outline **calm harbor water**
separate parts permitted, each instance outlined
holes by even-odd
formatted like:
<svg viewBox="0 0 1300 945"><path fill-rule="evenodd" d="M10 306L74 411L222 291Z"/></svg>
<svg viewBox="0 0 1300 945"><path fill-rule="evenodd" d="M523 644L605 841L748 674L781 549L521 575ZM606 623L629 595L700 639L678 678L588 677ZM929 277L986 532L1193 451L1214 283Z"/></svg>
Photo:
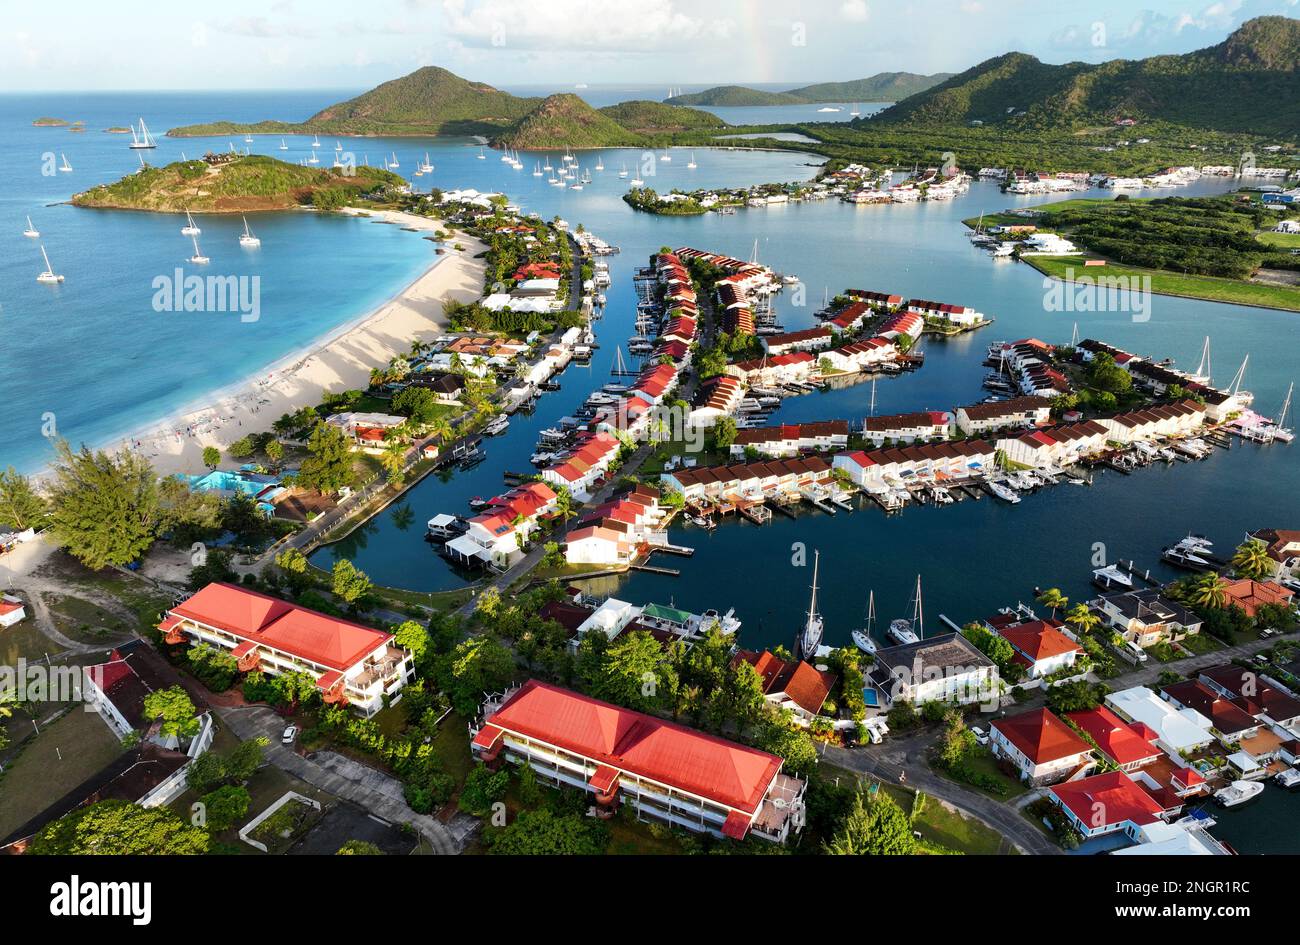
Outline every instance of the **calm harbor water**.
<svg viewBox="0 0 1300 945"><path fill-rule="evenodd" d="M430 243L397 228L304 213L263 214L249 220L264 246L248 255L236 245L237 220L200 219L212 273L262 276L261 319L250 326L234 316L154 313L152 279L172 273L191 253L173 217L79 210L58 202L94 183L116 179L138 162L121 137L100 130L143 117L160 136L152 164L229 146L227 141L161 138L171 125L221 118L301 118L348 92L0 97L0 151L12 170L0 184L0 398L0 464L35 470L50 456L40 425L53 412L60 435L93 443L111 440L263 368L387 299L431 261ZM659 246L697 245L758 260L804 280L784 292L777 305L787 329L809 326L824 294L851 286L969 304L997 319L994 326L952 342L928 342L923 370L876 385L876 412L947 408L981 399L982 354L989 341L1031 336L1067 343L1072 329L1194 368L1205 334L1212 337L1214 379L1225 382L1250 352L1246 384L1265 413L1276 409L1295 370L1300 324L1295 314L1156 296L1146 322L1125 313L1075 314L1046 311L1042 278L1026 265L994 260L968 246L960 219L1045 199L1004 195L984 183L952 202L861 208L832 201L693 218L664 218L635 213L620 200L624 163L661 191L811 177L820 158L796 154L697 149L694 171L681 151L670 164L630 151L601 152L605 169L583 193L551 187L530 171L545 156L525 154L518 172L467 140L343 139L343 148L372 163L395 151L405 175L427 151L437 170L414 185L504 191L525 210L580 223L623 249L611 262L608 315L596 326L602 346L590 367L571 366L532 417L517 414L504 436L486 441L489 460L470 473L430 478L345 540L316 553L317 564L347 556L379 583L431 591L465 584L423 539L424 522L437 512L466 512L469 497L500 492L503 471L526 471L538 431L566 414L607 378L617 346L630 335L635 299L630 276ZM1098 476L1092 488L1064 486L1038 493L1012 509L990 498L943 508L914 508L888 518L874 508L776 519L759 533L747 522L728 522L709 535L685 525L672 539L698 549L693 559L672 559L680 577L641 574L592 586L592 590L697 609L736 607L747 647L790 642L807 602L810 570L793 565L799 548L820 550L827 643L846 644L874 588L881 622L906 613L917 572L923 576L929 632L939 632L939 613L962 623L1052 584L1081 600L1097 542L1108 556L1156 565L1160 547L1189 530L1206 533L1225 549L1261 525L1294 526L1299 480L1294 447L1238 444L1204 462ZM1279 816L1295 824L1298 802L1270 790L1267 803L1222 816L1220 834L1250 852L1297 852L1297 831L1269 829ZM778 420L845 418L857 422L868 410L872 386L863 384L784 401ZM29 212L66 283L53 289L35 284L40 250L20 235ZM251 149L292 160L307 156L309 141L257 138ZM87 121L85 134L30 126L42 114ZM41 176L45 153L66 153L74 173ZM1206 182L1176 193L1214 192L1227 183ZM335 142L323 139L322 162L328 164ZM772 113L736 121L787 121Z"/></svg>

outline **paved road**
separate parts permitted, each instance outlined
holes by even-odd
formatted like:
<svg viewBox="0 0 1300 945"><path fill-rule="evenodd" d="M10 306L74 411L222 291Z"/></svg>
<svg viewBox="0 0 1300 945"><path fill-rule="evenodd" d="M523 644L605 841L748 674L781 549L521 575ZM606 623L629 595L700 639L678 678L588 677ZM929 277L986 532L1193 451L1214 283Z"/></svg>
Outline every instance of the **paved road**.
<svg viewBox="0 0 1300 945"><path fill-rule="evenodd" d="M306 758L280 743L285 720L265 706L217 707L216 711L224 723L243 741L262 735L267 738L266 759L280 769L332 795L350 800L376 816L395 824L409 823L427 839L436 853L447 855L460 853L465 838L432 816L415 813L405 802L399 782L384 773L332 752L321 752Z"/></svg>
<svg viewBox="0 0 1300 945"><path fill-rule="evenodd" d="M1010 806L956 784L933 773L925 760L924 755L934 735L922 735L903 739L891 739L882 746L849 750L833 746L827 747L824 757L833 764L859 773L872 775L883 781L898 784L901 772L906 771L906 785L959 808L978 819L1010 841L1023 852L1038 855L1054 855L1063 853L1061 849Z"/></svg>

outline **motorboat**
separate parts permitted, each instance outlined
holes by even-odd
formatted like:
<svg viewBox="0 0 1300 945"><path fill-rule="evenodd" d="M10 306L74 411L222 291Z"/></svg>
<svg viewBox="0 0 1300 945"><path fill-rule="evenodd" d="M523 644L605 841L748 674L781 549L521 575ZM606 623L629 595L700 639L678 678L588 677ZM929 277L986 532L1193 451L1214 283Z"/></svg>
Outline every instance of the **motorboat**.
<svg viewBox="0 0 1300 945"><path fill-rule="evenodd" d="M1093 570L1092 582L1097 586L1105 590L1117 588L1131 590L1133 586L1132 578L1115 564Z"/></svg>
<svg viewBox="0 0 1300 945"><path fill-rule="evenodd" d="M494 418L484 427L483 432L487 435L495 436L505 432L509 425L509 419L504 415L499 415Z"/></svg>
<svg viewBox="0 0 1300 945"><path fill-rule="evenodd" d="M1300 769L1292 768L1288 768L1277 773L1274 778L1275 783L1286 790L1291 791L1300 790Z"/></svg>
<svg viewBox="0 0 1300 945"><path fill-rule="evenodd" d="M690 513L685 513L686 520L695 526L709 530L716 528L716 522L709 516Z"/></svg>
<svg viewBox="0 0 1300 945"><path fill-rule="evenodd" d="M1264 782L1254 781L1236 780L1226 787L1214 792L1213 797L1218 803L1226 808L1232 808L1241 806L1257 798L1263 791L1265 787Z"/></svg>

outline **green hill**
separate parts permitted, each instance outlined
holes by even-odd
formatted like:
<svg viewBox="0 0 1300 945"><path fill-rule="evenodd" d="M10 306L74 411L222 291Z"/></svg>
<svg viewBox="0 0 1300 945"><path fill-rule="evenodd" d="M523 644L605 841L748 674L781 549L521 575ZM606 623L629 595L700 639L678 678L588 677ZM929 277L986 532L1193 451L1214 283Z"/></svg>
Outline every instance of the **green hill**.
<svg viewBox="0 0 1300 945"><path fill-rule="evenodd" d="M852 81L819 83L777 92L770 92L737 85L718 86L701 92L676 96L666 101L674 105L722 107L731 106L760 106L814 104L834 102L895 102L941 83L951 77L950 72L927 76L904 72L887 72Z"/></svg>
<svg viewBox="0 0 1300 945"><path fill-rule="evenodd" d="M1028 128L1074 128L1126 118L1167 122L1197 129L1293 136L1300 124L1300 21L1273 15L1248 21L1219 45L1185 54L1091 64L1077 62L1051 66L1021 52L995 57L895 105L868 120L873 122L926 124L1009 123Z"/></svg>
<svg viewBox="0 0 1300 945"><path fill-rule="evenodd" d="M605 107L598 110L626 129L637 134L652 136L657 134L701 130L714 130L728 127L726 122L709 112L650 101L636 100Z"/></svg>
<svg viewBox="0 0 1300 945"><path fill-rule="evenodd" d="M469 81L439 67L424 67L410 74L382 84L350 100L332 105L302 122L263 121L251 125L225 121L179 127L167 132L172 137L222 135L307 133L385 135L493 135L527 115L541 100L518 97L478 82Z"/></svg>
<svg viewBox="0 0 1300 945"><path fill-rule="evenodd" d="M708 89L701 92L678 95L666 100L664 103L679 106L706 106L715 107L760 106L806 104L807 100L782 92L768 92L737 85L726 85Z"/></svg>
<svg viewBox="0 0 1300 945"><path fill-rule="evenodd" d="M74 206L172 212L187 210L207 212L242 212L283 209L309 204L331 207L340 206L346 199L388 184L399 186L405 183L396 175L380 168L356 167L351 177L337 171L291 164L263 156L230 157L223 155L204 160L190 160L135 172L114 183L96 186L71 198Z"/></svg>
<svg viewBox="0 0 1300 945"><path fill-rule="evenodd" d="M494 145L514 149L585 148L627 146L637 147L645 145L645 139L640 135L622 126L606 114L596 110L574 93L562 93L549 96L531 112L493 140Z"/></svg>
<svg viewBox="0 0 1300 945"><path fill-rule="evenodd" d="M935 86L952 77L952 73L938 73L931 75L923 75L906 72L884 72L863 79L841 82L819 83L789 90L787 94L801 98L812 103L837 102L896 102Z"/></svg>

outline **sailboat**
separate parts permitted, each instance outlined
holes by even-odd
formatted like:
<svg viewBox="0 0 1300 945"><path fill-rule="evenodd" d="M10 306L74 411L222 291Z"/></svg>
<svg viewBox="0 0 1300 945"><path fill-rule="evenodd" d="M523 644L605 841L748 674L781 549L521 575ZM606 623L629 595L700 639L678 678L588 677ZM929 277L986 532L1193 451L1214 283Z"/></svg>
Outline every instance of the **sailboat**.
<svg viewBox="0 0 1300 945"><path fill-rule="evenodd" d="M146 126L143 118L139 119L139 131L132 125L132 131L133 141L128 147L136 150L149 149L153 149L157 147L156 142Z"/></svg>
<svg viewBox="0 0 1300 945"><path fill-rule="evenodd" d="M624 163L618 175L619 178L625 179L630 175L626 167L626 164Z"/></svg>
<svg viewBox="0 0 1300 945"><path fill-rule="evenodd" d="M59 168L59 172L69 173L73 171L73 169L65 155L60 151L62 162Z"/></svg>
<svg viewBox="0 0 1300 945"><path fill-rule="evenodd" d="M550 173L553 169L548 154L546 158L543 166L543 170Z"/></svg>
<svg viewBox="0 0 1300 945"><path fill-rule="evenodd" d="M486 158L482 145L477 156L477 159L481 160L485 160Z"/></svg>
<svg viewBox="0 0 1300 945"><path fill-rule="evenodd" d="M251 135L246 134L243 140L245 144L249 144L253 143L253 139Z"/></svg>
<svg viewBox="0 0 1300 945"><path fill-rule="evenodd" d="M874 602L874 590L870 590L869 597L866 624L864 628L852 631L851 636L856 646L865 653L874 654L878 651L878 645L872 635L876 618Z"/></svg>
<svg viewBox="0 0 1300 945"><path fill-rule="evenodd" d="M314 135L312 145L313 148L319 148L321 145L318 135Z"/></svg>
<svg viewBox="0 0 1300 945"><path fill-rule="evenodd" d="M594 169L599 172L604 170L603 159L598 156Z"/></svg>
<svg viewBox="0 0 1300 945"><path fill-rule="evenodd" d="M802 631L798 637L796 649L801 659L807 660L815 657L823 636L824 622L817 610L817 584L819 564L819 551L814 550L814 569L809 610Z"/></svg>
<svg viewBox="0 0 1300 945"><path fill-rule="evenodd" d="M426 152L423 163L419 165L419 169L422 173L429 174L433 173L434 167L430 161L428 152Z"/></svg>
<svg viewBox="0 0 1300 945"><path fill-rule="evenodd" d="M924 638L922 597L921 592L921 577L918 573L915 594L913 601L913 614L911 620L901 618L891 621L887 632L891 639L901 645L916 643Z"/></svg>
<svg viewBox="0 0 1300 945"><path fill-rule="evenodd" d="M855 103L852 108L849 114L852 116L859 116L861 113L858 105Z"/></svg>
<svg viewBox="0 0 1300 945"><path fill-rule="evenodd" d="M41 249L46 268L37 277L37 282L48 284L56 284L64 282L64 275L54 273L46 252L42 244Z"/></svg>
<svg viewBox="0 0 1300 945"><path fill-rule="evenodd" d="M611 369L611 376L622 378L628 374L628 368L622 354L622 347L618 346L616 350L616 360ZM603 385L602 392L613 394L620 394L627 392L627 385L618 380Z"/></svg>
<svg viewBox="0 0 1300 945"><path fill-rule="evenodd" d="M335 151L342 151L343 147L340 140L336 139Z"/></svg>
<svg viewBox="0 0 1300 945"><path fill-rule="evenodd" d="M24 236L30 238L39 238L40 234L34 227L30 218L30 216L27 216L27 229L23 233Z"/></svg>
<svg viewBox="0 0 1300 945"><path fill-rule="evenodd" d="M544 173L540 164L541 163L535 163L535 168L533 172L533 176L539 177L544 175Z"/></svg>
<svg viewBox="0 0 1300 945"><path fill-rule="evenodd" d="M194 247L194 254L189 259L190 263L201 264L206 264L210 261L209 257L202 254L198 244L196 236L191 236Z"/></svg>
<svg viewBox="0 0 1300 945"><path fill-rule="evenodd" d="M660 155L659 160L662 162L671 162L672 158L667 149L666 148L662 155Z"/></svg>
<svg viewBox="0 0 1300 945"><path fill-rule="evenodd" d="M282 138L280 146L279 145L279 150L284 151L290 150L284 138Z"/></svg>
<svg viewBox="0 0 1300 945"><path fill-rule="evenodd" d="M195 223L190 212L186 209L187 225L181 229L181 235L192 236L196 236L201 233L201 229Z"/></svg>
<svg viewBox="0 0 1300 945"><path fill-rule="evenodd" d="M1229 392L1239 405L1248 406L1253 402L1254 396L1252 392L1241 389L1249 359L1249 352L1244 358L1242 363L1229 387Z"/></svg>
<svg viewBox="0 0 1300 945"><path fill-rule="evenodd" d="M686 166L689 169L694 169L698 166L695 159L695 155L692 150L690 160Z"/></svg>
<svg viewBox="0 0 1300 945"><path fill-rule="evenodd" d="M248 248L253 248L260 247L260 238L251 234L246 217L242 218L245 226L244 233L239 236L239 241L240 245Z"/></svg>
<svg viewBox="0 0 1300 945"><path fill-rule="evenodd" d="M1190 379L1198 383L1211 384L1210 337L1207 335L1204 340L1201 358L1195 373Z"/></svg>
<svg viewBox="0 0 1300 945"><path fill-rule="evenodd" d="M400 163L396 157L395 152L392 152L391 161L386 163L386 166L390 169L396 169L400 167Z"/></svg>
<svg viewBox="0 0 1300 945"><path fill-rule="evenodd" d="M1293 439L1293 431L1285 426L1290 409L1294 386L1293 382L1289 387L1281 408L1276 420L1272 421L1263 420L1252 432L1258 435L1251 437L1263 442L1270 442L1277 440L1290 443Z"/></svg>
<svg viewBox="0 0 1300 945"><path fill-rule="evenodd" d="M644 180L638 178L634 178L629 181L631 187L640 187L644 186Z"/></svg>
<svg viewBox="0 0 1300 945"><path fill-rule="evenodd" d="M312 165L316 165L320 163L315 151L313 150L310 157L306 161L307 164Z"/></svg>

